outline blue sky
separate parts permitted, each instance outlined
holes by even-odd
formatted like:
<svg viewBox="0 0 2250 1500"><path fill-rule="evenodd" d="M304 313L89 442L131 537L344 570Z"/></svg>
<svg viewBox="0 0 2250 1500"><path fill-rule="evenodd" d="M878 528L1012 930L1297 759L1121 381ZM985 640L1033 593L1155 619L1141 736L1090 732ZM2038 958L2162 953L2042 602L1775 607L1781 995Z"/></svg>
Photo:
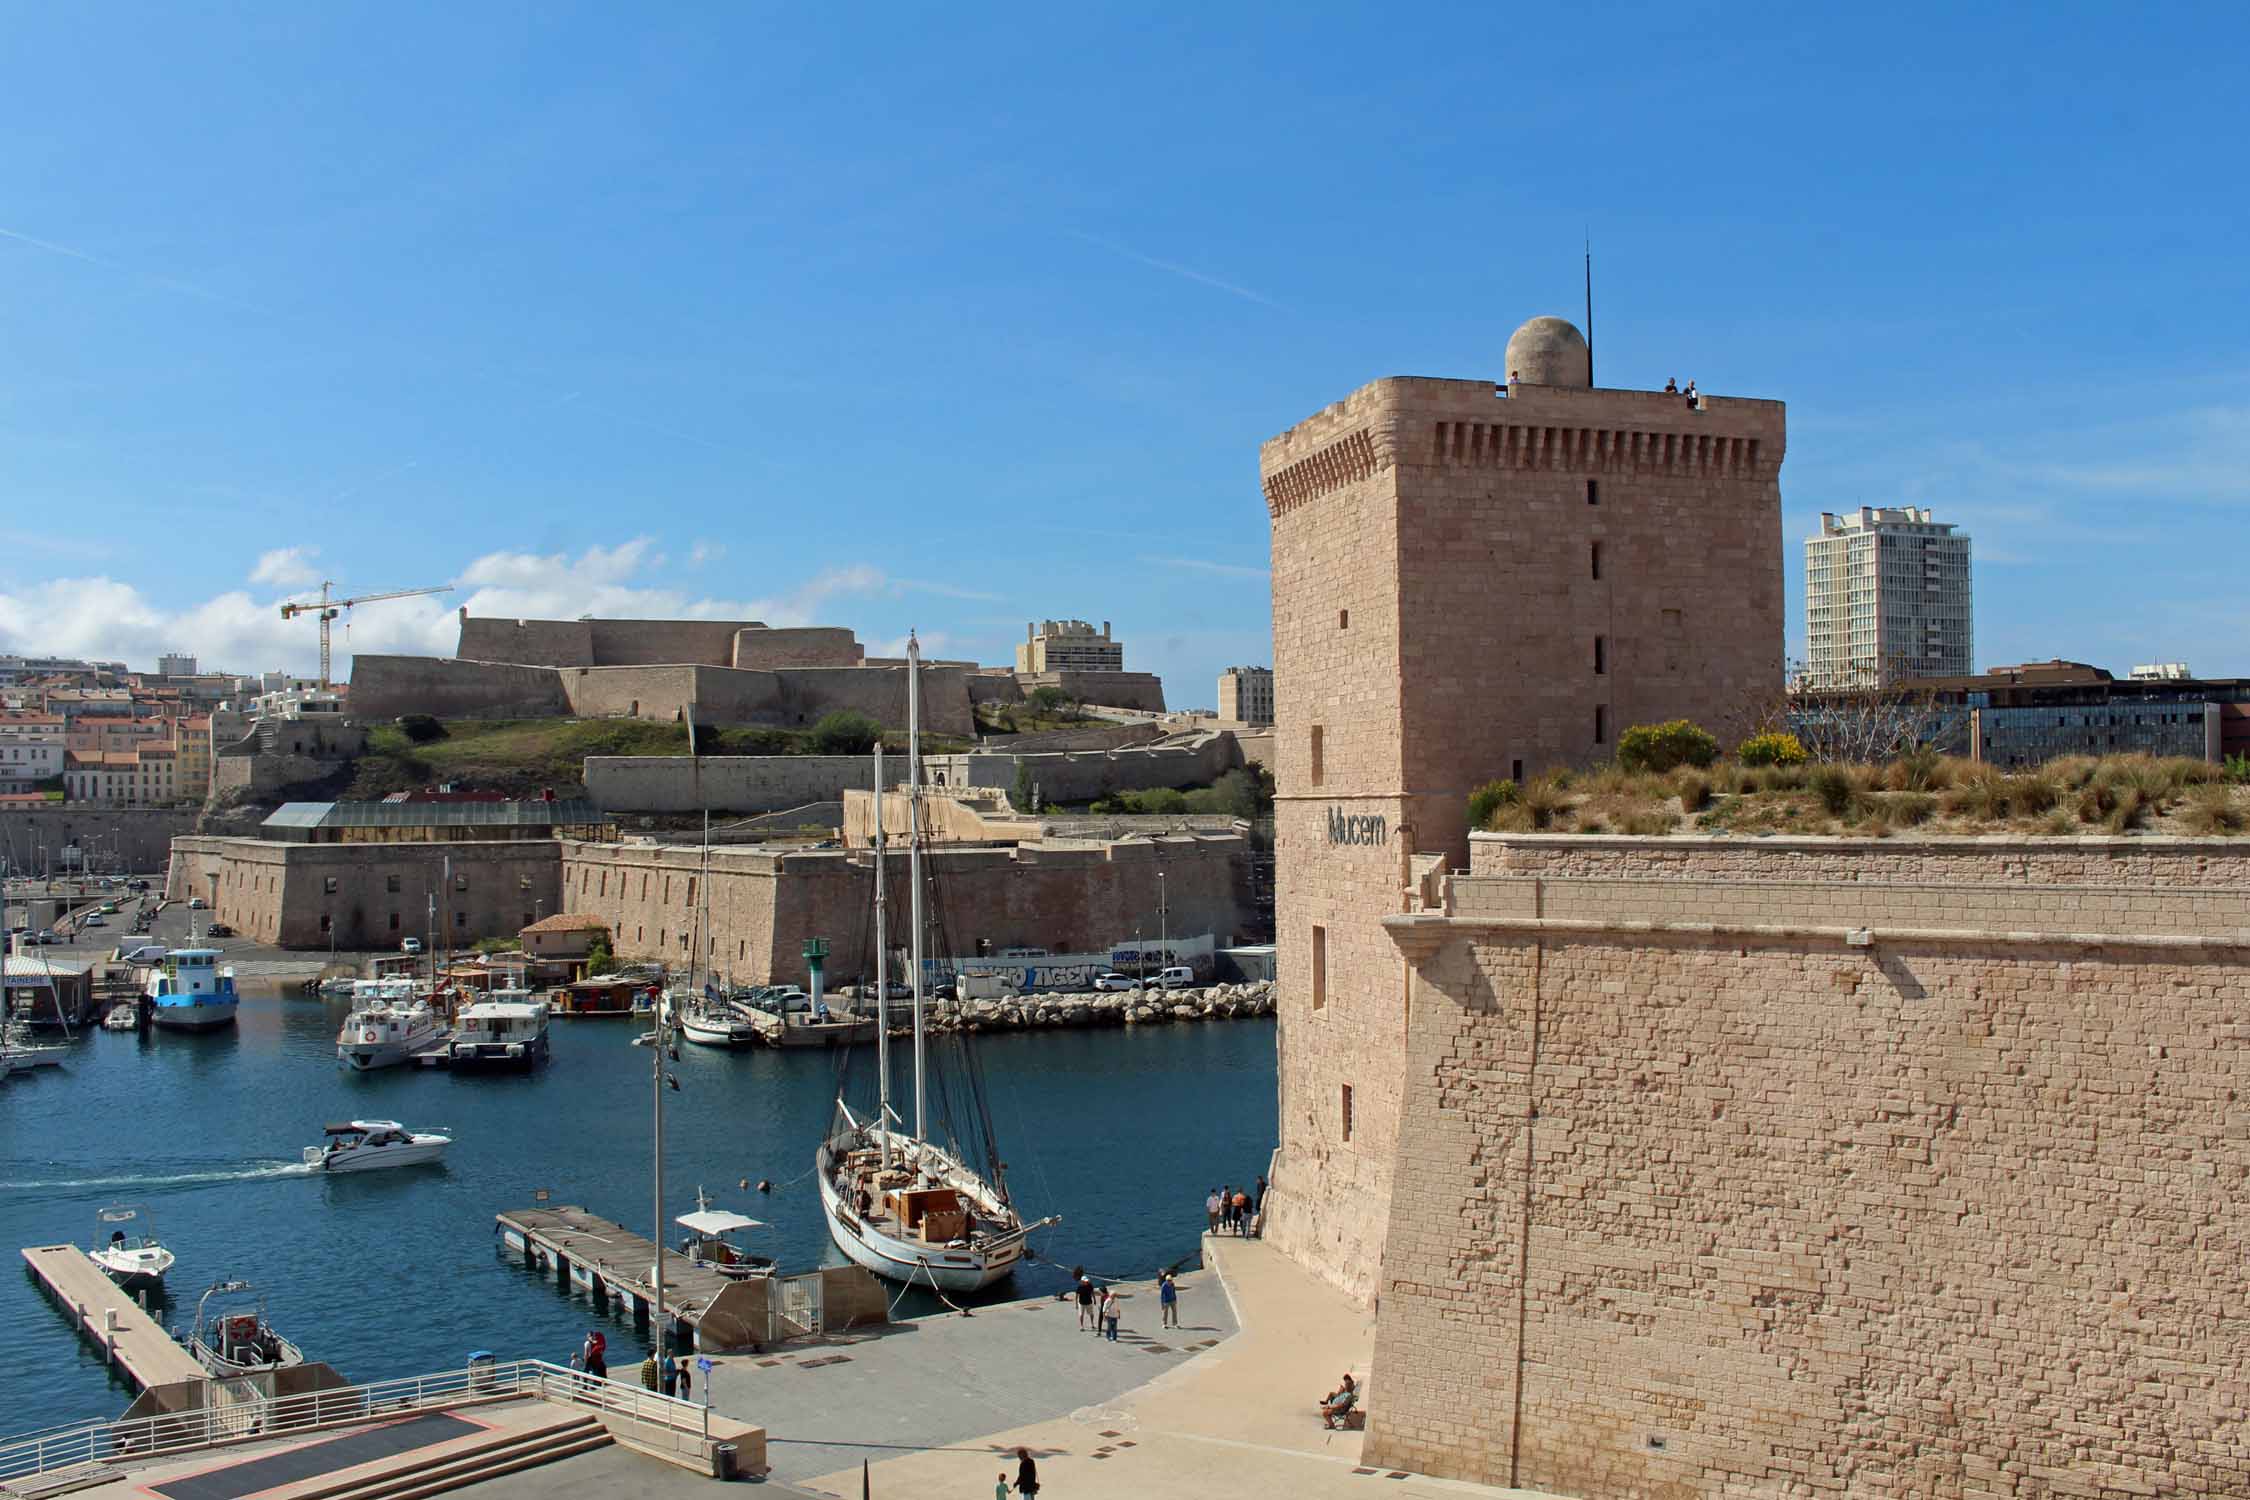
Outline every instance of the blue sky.
<svg viewBox="0 0 2250 1500"><path fill-rule="evenodd" d="M363 610L347 640L362 649L449 649L451 613L732 613L846 624L880 647L917 625L946 653L1002 662L1032 616L1108 618L1177 705L1210 704L1218 667L1271 654L1256 443L1371 378L1398 373L1497 377L1508 332L1534 313L1578 314L1581 236L1595 238L1601 381L1783 398L1791 409L1784 492L1793 653L1802 637L1801 540L1825 507L1926 502L1976 536L1979 664L2053 655L2250 675L2240 541L2250 499L2249 12L2242 7L1461 7L801 7L339 4L0 8L0 646L149 659L172 644L241 670L309 663L314 632L272 608L309 579L368 589L455 582L454 595Z"/></svg>

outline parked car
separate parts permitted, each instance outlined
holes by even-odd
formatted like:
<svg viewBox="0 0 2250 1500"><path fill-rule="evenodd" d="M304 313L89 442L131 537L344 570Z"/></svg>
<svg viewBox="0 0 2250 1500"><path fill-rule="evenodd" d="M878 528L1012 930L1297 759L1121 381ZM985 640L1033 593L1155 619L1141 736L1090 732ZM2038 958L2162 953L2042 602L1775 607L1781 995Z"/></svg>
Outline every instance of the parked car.
<svg viewBox="0 0 2250 1500"><path fill-rule="evenodd" d="M207 936L214 938L232 937L236 935L235 929L225 923L214 921L205 930Z"/></svg>
<svg viewBox="0 0 2250 1500"><path fill-rule="evenodd" d="M188 903L189 910L203 910L208 909L207 904L203 897L192 897Z"/></svg>
<svg viewBox="0 0 2250 1500"><path fill-rule="evenodd" d="M119 948L116 960L128 964L141 965L153 964L162 960L169 950L164 946L156 944L144 944L135 946Z"/></svg>
<svg viewBox="0 0 2250 1500"><path fill-rule="evenodd" d="M1185 966L1176 966L1163 969L1153 980L1149 981L1150 987L1168 990L1186 988L1194 985L1195 979L1192 969Z"/></svg>
<svg viewBox="0 0 2250 1500"><path fill-rule="evenodd" d="M42 928L29 935L28 941L35 944L54 944L57 940L56 936L52 929Z"/></svg>
<svg viewBox="0 0 2250 1500"><path fill-rule="evenodd" d="M1097 991L1131 991L1139 988L1138 982L1130 977L1111 970L1100 975L1093 981L1093 988Z"/></svg>
<svg viewBox="0 0 2250 1500"><path fill-rule="evenodd" d="M400 952L411 955L419 955L422 951L421 939L409 936L403 939Z"/></svg>
<svg viewBox="0 0 2250 1500"><path fill-rule="evenodd" d="M78 925L81 929L107 926L106 918L98 910L86 914L79 919Z"/></svg>

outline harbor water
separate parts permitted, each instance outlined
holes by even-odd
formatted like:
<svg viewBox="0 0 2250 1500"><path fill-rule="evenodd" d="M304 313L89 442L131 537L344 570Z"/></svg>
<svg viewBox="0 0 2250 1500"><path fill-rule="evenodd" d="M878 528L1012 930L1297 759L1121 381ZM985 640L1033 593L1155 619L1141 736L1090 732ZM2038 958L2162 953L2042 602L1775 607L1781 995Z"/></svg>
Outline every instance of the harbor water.
<svg viewBox="0 0 2250 1500"><path fill-rule="evenodd" d="M77 1336L22 1266L17 1246L95 1240L97 1209L136 1203L177 1255L162 1320L186 1328L202 1288L227 1277L255 1283L278 1330L356 1382L459 1366L472 1349L564 1361L594 1325L607 1333L612 1368L630 1368L646 1350L645 1334L499 1252L493 1216L545 1192L647 1233L651 1214L651 1057L629 1021L556 1021L551 1063L530 1075L460 1074L411 1066L351 1075L333 1065L343 1004L281 995L247 980L237 1028L210 1035L105 1033L82 1035L66 1065L0 1087L0 1212L11 1266L0 1291L0 1434L118 1414L132 1393ZM1263 1173L1275 1141L1276 1053L1270 1019L1103 1030L1054 1030L977 1039L1011 1188L1026 1216L1065 1215L1033 1241L1040 1258L994 1290L1002 1298L1059 1291L1073 1263L1101 1276L1138 1276L1195 1253L1208 1189ZM719 1204L772 1224L745 1242L790 1270L841 1260L828 1245L810 1164L835 1098L835 1063L826 1053L722 1052L683 1045L666 1105L666 1242L702 1185ZM443 1165L328 1178L299 1163L326 1122L385 1117L456 1137ZM901 1316L935 1306L916 1293Z"/></svg>

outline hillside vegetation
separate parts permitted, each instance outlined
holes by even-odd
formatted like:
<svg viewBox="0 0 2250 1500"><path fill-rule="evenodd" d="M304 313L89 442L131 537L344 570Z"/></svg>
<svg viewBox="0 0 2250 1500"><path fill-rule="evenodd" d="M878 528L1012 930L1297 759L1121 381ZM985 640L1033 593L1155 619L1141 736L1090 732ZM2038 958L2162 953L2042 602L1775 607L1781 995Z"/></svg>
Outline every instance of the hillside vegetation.
<svg viewBox="0 0 2250 1500"><path fill-rule="evenodd" d="M621 719L548 719L423 721L416 729L426 735L434 724L437 737L418 740L397 722L375 726L343 798L368 799L443 783L531 798L551 789L559 798L583 794L583 762L587 756L685 755L690 751L686 726ZM836 738L833 725L802 729L701 729L698 748L704 755L787 755L854 752L861 739L852 736L847 746ZM947 753L964 747L958 740L924 735L924 753ZM900 730L883 734L886 746L904 752L906 737Z"/></svg>

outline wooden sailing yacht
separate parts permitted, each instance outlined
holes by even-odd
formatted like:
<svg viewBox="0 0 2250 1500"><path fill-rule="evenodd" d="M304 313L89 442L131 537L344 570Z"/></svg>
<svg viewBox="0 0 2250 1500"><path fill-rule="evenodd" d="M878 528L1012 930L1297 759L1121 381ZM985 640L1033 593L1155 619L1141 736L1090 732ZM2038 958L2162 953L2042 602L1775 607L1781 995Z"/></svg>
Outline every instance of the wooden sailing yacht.
<svg viewBox="0 0 2250 1500"><path fill-rule="evenodd" d="M958 1073L939 1112L948 1139L933 1139L929 1119L930 1077L926 1028L919 723L919 645L912 633L907 646L908 682L909 895L912 1028L912 1129L892 1108L885 887L887 852L882 819L884 786L881 745L876 746L873 834L877 1019L877 1081L872 1109L854 1111L849 1066L843 1076L829 1133L815 1152L823 1209L831 1236L850 1260L894 1282L925 1282L943 1293L971 1293L1008 1275L1023 1256L1027 1234L1060 1220L1057 1216L1026 1224L1012 1203L984 1102L982 1080L971 1045L956 1032L950 1039L959 1056Z"/></svg>

